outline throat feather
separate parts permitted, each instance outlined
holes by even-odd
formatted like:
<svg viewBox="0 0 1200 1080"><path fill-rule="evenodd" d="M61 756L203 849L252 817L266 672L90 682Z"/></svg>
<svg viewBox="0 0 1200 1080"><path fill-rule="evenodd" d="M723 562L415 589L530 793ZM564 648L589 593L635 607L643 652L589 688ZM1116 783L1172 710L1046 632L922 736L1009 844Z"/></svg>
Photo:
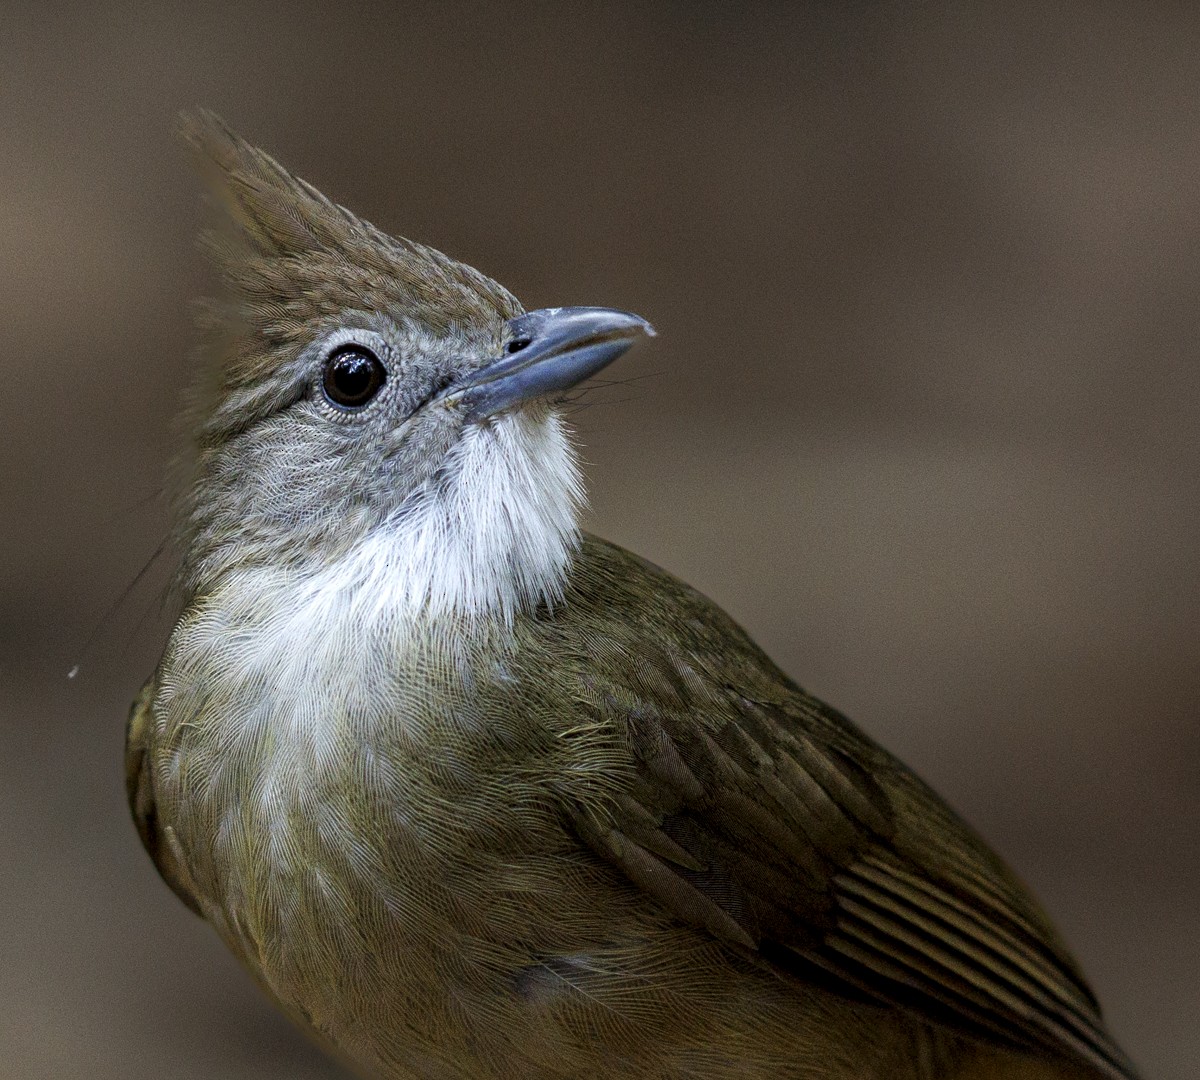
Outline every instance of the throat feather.
<svg viewBox="0 0 1200 1080"><path fill-rule="evenodd" d="M467 429L449 457L437 483L429 485L372 532L313 585L320 589L347 593L353 607L364 606L383 613L500 617L510 623L517 612L560 600L579 537L577 520L585 497L574 451L561 419L554 413L534 418L516 412Z"/></svg>

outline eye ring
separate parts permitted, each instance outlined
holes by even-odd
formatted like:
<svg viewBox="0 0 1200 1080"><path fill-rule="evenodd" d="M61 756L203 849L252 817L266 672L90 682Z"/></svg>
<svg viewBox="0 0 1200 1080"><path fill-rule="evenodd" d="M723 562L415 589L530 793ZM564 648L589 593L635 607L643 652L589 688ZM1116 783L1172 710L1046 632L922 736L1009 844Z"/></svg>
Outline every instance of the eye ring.
<svg viewBox="0 0 1200 1080"><path fill-rule="evenodd" d="M327 401L337 408L346 411L356 411L362 409L372 401L383 387L387 378L386 368L373 351L355 341L338 347L326 360L322 377L322 391Z"/></svg>

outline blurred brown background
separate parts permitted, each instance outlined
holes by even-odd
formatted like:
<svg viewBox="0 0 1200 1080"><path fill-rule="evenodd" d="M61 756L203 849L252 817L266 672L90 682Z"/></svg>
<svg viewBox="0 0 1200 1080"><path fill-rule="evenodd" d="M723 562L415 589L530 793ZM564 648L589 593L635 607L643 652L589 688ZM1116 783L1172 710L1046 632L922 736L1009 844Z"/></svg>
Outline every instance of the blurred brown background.
<svg viewBox="0 0 1200 1080"><path fill-rule="evenodd" d="M879 3L349 6L252 2L213 7L5 5L0 43L0 305L4 333L0 484L0 1076L15 1078L331 1078L340 1075L266 1006L211 933L158 882L126 816L119 772L125 706L155 662L164 631L155 610L167 567L156 567L110 618L103 612L156 549L166 526L159 490L191 339L189 301L207 281L191 239L202 217L197 183L170 132L177 109L207 104L321 188L385 228L441 246L508 283L529 305L593 303L630 307L652 318L661 335L614 370L634 383L592 391L578 417L593 485L592 527L683 575L727 606L788 669L916 766L1004 852L1048 904L1091 976L1115 1031L1152 1080L1191 1078L1200 1059L1200 735L1197 730L1200 488L1200 10L1188 5Z"/></svg>

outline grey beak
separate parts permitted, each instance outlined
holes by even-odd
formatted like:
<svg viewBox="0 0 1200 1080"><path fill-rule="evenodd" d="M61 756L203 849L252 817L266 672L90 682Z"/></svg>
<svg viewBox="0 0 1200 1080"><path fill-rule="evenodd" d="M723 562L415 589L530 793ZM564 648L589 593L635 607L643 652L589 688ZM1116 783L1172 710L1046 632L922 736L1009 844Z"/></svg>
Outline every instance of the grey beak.
<svg viewBox="0 0 1200 1080"><path fill-rule="evenodd" d="M509 324L512 334L505 356L470 374L447 394L448 399L456 399L469 419L481 419L524 402L568 390L599 372L629 349L640 335L654 335L653 327L641 317L628 312L598 307L570 307L535 310L513 319Z"/></svg>

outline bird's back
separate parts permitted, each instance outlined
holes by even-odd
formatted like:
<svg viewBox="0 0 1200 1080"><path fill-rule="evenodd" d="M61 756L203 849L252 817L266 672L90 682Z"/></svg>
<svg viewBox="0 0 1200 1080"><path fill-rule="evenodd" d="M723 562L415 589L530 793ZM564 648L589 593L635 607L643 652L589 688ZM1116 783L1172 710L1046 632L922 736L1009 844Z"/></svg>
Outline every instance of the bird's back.
<svg viewBox="0 0 1200 1080"><path fill-rule="evenodd" d="M589 715L607 718L627 748L636 770L616 809L578 812L574 825L594 849L680 917L796 979L844 988L990 1044L1077 1065L1097 1076L1130 1077L1134 1069L1105 1032L1095 999L1041 908L1001 860L915 775L842 716L795 686L714 604L657 567L597 538L588 537L561 612L541 630L553 650L576 650L579 685L573 690Z"/></svg>

